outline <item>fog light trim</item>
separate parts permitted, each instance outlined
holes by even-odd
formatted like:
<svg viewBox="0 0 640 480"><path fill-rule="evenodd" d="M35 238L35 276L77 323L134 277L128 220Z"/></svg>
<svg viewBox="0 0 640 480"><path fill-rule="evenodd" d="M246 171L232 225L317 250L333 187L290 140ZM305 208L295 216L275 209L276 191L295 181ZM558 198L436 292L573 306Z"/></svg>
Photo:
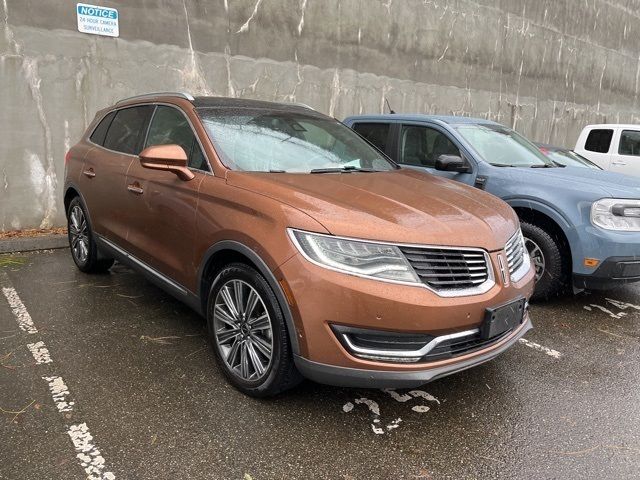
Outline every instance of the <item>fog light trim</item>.
<svg viewBox="0 0 640 480"><path fill-rule="evenodd" d="M419 349L380 349L363 347L356 344L350 334L358 332L373 334L383 337L387 332L390 337L402 335L411 335L401 333L359 329L334 325L333 328L338 338L348 351L355 356L367 359L391 362L413 363L418 361L441 343L451 340L475 335L479 332L478 328L471 329L446 335L437 336L426 342ZM425 334L424 337L433 337Z"/></svg>

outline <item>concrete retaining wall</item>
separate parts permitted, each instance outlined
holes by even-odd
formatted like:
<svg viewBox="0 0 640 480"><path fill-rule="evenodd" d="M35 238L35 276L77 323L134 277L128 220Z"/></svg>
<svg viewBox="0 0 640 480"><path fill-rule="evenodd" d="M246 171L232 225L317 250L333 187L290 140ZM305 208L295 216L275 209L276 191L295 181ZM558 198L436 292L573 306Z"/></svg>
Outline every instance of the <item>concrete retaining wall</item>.
<svg viewBox="0 0 640 480"><path fill-rule="evenodd" d="M396 111L472 115L490 118L511 126L535 140L571 146L583 125L595 122L639 122L638 87L640 77L640 0L477 0L439 1L421 0L160 0L95 2L120 10L120 38L101 37L77 32L74 0L3 0L0 9L0 230L61 225L65 221L61 206L64 152L74 143L97 110L123 97L150 91L179 90L218 95L302 102L339 118L355 113L383 111L385 96Z"/></svg>

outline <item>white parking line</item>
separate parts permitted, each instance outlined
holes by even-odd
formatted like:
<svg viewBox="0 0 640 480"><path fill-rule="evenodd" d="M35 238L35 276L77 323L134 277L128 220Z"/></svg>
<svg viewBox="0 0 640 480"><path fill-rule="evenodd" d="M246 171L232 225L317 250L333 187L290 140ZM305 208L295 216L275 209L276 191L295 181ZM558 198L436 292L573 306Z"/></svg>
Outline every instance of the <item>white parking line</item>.
<svg viewBox="0 0 640 480"><path fill-rule="evenodd" d="M67 433L70 437L73 443L77 453L76 457L80 460L81 465L88 476L87 478L93 480L113 480L116 478L113 472L105 471L105 460L98 449L93 443L93 438L88 429L86 423L83 423L75 425L71 425Z"/></svg>
<svg viewBox="0 0 640 480"><path fill-rule="evenodd" d="M602 306L595 304L591 304L588 306L584 306L583 308L588 311L592 311L592 308L596 308L598 309L604 313L608 314L611 318L619 319L627 315L627 313L625 312L621 312L617 314L606 308Z"/></svg>
<svg viewBox="0 0 640 480"><path fill-rule="evenodd" d="M16 319L20 329L30 334L34 334L38 332L32 320L30 315L13 287L3 287L2 291L8 302Z"/></svg>
<svg viewBox="0 0 640 480"><path fill-rule="evenodd" d="M622 310L629 308L637 310L640 310L640 305L637 305L617 300L609 298L605 298L605 300L618 308Z"/></svg>
<svg viewBox="0 0 640 480"><path fill-rule="evenodd" d="M373 417L371 427L373 432L377 435L382 435L398 428L403 420L399 417L384 425L381 420L381 411L378 403L365 397L361 397L353 400L353 402L348 402L343 405L343 411L347 413L351 412L357 404L366 405ZM435 397L421 390L413 390L405 394L401 394L392 389L383 389L382 391L390 395L395 400L401 403L407 402L413 399L420 398L424 400L436 402L440 405L440 401ZM417 413L425 413L429 411L431 407L424 405L415 405L410 409Z"/></svg>
<svg viewBox="0 0 640 480"><path fill-rule="evenodd" d="M87 480L112 480L116 478L113 472L105 471L105 460L92 442L93 438L89 432L86 422L70 426L67 432L71 439L76 451L76 456L80 461L82 467L87 475ZM2 291L9 304L21 330L29 334L38 333L33 321L25 306L14 288L10 286L3 286ZM74 402L70 400L70 392L62 378L55 376L43 376L42 379L48 382L49 389L58 412L73 412ZM37 364L53 364L50 353L43 341L26 344ZM4 272L0 271L0 285L10 285L8 277Z"/></svg>
<svg viewBox="0 0 640 480"><path fill-rule="evenodd" d="M50 377L41 377L46 381L47 381L55 404L59 412L68 412L73 410L74 402L68 400L70 393L62 378L58 376L52 376Z"/></svg>
<svg viewBox="0 0 640 480"><path fill-rule="evenodd" d="M558 359L563 355L556 350L548 348L536 343L520 337L519 341L520 343L536 350L544 353L554 358Z"/></svg>
<svg viewBox="0 0 640 480"><path fill-rule="evenodd" d="M42 364L53 363L49 352L43 341L40 341L32 344L27 344L28 349L30 350L37 364Z"/></svg>

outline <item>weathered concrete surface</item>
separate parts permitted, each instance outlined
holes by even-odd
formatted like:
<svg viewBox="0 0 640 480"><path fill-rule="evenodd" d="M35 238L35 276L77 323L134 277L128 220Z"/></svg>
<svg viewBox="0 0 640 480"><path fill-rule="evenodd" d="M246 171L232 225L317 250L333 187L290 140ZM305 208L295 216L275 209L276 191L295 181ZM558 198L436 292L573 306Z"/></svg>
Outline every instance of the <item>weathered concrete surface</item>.
<svg viewBox="0 0 640 480"><path fill-rule="evenodd" d="M82 34L76 31L75 2L54 0L2 0L0 51L0 230L62 224L61 191L64 152L78 137L97 110L119 98L147 91L183 89L198 93L303 102L341 119L348 114L383 111L385 96L396 111L458 114L484 116L512 126L536 140L571 146L583 124L599 121L639 122L638 97L640 71L640 0L555 1L497 0L458 1L420 0L257 0L94 2L120 9L120 39Z"/></svg>

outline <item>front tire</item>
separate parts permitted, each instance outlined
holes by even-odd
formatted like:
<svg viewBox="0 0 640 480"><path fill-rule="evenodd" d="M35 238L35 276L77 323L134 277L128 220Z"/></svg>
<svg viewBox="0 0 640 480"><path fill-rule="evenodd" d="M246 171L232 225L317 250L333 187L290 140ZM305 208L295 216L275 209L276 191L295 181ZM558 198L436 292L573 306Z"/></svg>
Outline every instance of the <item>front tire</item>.
<svg viewBox="0 0 640 480"><path fill-rule="evenodd" d="M262 275L252 268L242 263L235 263L224 267L213 282L210 290L207 309L207 323L209 336L219 365L229 382L245 394L255 397L273 396L298 384L301 378L294 365L284 315L275 295Z"/></svg>
<svg viewBox="0 0 640 480"><path fill-rule="evenodd" d="M88 217L85 209L79 197L74 197L70 203L67 212L67 218L68 222L67 227L69 244L72 257L79 270L86 273L104 273L113 265L114 260L110 258L100 258L98 250Z"/></svg>
<svg viewBox="0 0 640 480"><path fill-rule="evenodd" d="M536 270L535 280L536 284L532 299L536 300L547 299L552 296L561 294L565 292L570 270L570 265L567 250L562 241L555 235L537 225L521 221L521 227L527 249L531 259L531 264Z"/></svg>

